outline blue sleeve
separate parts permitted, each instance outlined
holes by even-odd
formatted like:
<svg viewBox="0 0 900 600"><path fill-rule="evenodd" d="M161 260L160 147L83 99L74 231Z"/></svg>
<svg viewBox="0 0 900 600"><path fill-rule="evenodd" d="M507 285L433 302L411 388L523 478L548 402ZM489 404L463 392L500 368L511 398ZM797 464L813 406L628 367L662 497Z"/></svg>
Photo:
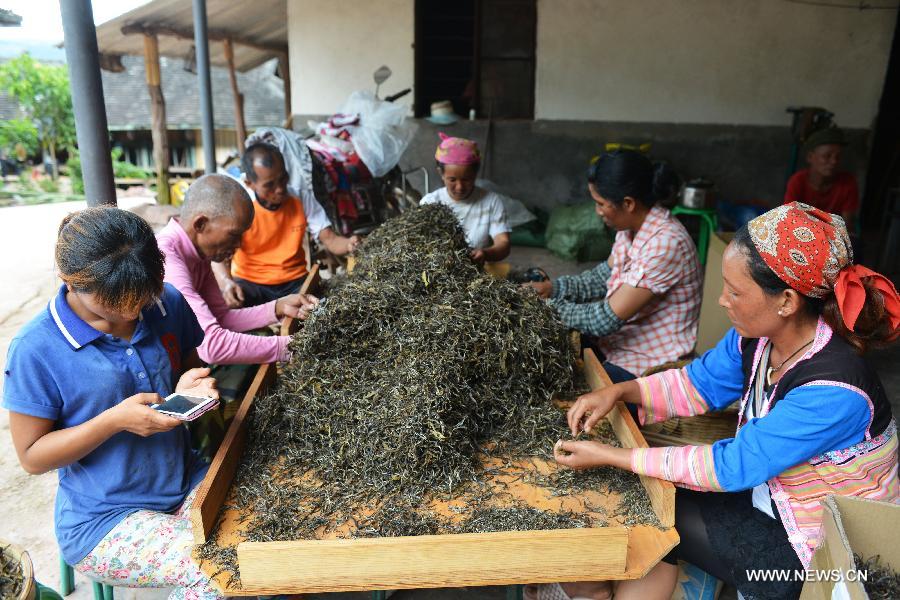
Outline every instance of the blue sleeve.
<svg viewBox="0 0 900 600"><path fill-rule="evenodd" d="M752 420L742 427L735 438L716 442L712 447L714 468L720 485L727 491L745 490L760 484L798 464L826 452L843 449L862 441L871 418L868 403L860 393L845 388L824 384L800 386L787 393L765 417Z"/></svg>
<svg viewBox="0 0 900 600"><path fill-rule="evenodd" d="M204 338L204 333L192 309L181 293L172 284L164 283L163 302L166 308L175 319L175 327L172 332L177 336L182 355L185 356L200 346ZM181 374L175 373L176 379Z"/></svg>
<svg viewBox="0 0 900 600"><path fill-rule="evenodd" d="M740 337L732 327L720 342L686 367L689 379L701 396L705 400L712 410L721 410L740 398L743 392L744 378L742 367L742 359L739 346Z"/></svg>
<svg viewBox="0 0 900 600"><path fill-rule="evenodd" d="M62 410L63 398L51 370L44 359L45 353L38 345L34 344L28 339L16 338L12 342L8 351L3 388L3 407L13 412L56 421Z"/></svg>

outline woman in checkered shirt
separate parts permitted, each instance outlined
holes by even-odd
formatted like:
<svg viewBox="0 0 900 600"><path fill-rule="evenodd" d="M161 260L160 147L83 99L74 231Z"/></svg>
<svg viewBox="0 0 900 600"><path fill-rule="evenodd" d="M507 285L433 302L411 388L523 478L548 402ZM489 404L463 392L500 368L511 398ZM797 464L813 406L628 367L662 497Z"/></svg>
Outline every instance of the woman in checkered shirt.
<svg viewBox="0 0 900 600"><path fill-rule="evenodd" d="M701 298L701 270L695 246L685 227L664 208L656 204L657 200L670 196L679 180L666 165L654 165L643 154L630 150L618 150L602 154L589 170L588 188L596 204L596 211L617 233L609 260L579 275L561 277L556 280L529 284L555 307L566 325L596 338L592 343L605 357L604 366L614 382L632 379L650 368L689 355L695 346Z"/></svg>

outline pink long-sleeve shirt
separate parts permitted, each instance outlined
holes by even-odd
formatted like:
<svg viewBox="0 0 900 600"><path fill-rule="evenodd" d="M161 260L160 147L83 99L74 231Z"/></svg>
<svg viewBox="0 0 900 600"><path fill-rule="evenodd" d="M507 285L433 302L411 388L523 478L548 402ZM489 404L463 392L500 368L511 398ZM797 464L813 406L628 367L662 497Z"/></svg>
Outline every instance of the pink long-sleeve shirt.
<svg viewBox="0 0 900 600"><path fill-rule="evenodd" d="M192 308L205 335L203 342L197 350L201 359L212 364L251 364L284 361L290 357L286 346L290 338L286 336L258 336L240 333L265 326L276 322L275 301L253 307L234 309L228 307L218 286L209 261L201 257L183 228L176 219L172 219L157 235L158 244L165 257L165 280L178 289Z"/></svg>

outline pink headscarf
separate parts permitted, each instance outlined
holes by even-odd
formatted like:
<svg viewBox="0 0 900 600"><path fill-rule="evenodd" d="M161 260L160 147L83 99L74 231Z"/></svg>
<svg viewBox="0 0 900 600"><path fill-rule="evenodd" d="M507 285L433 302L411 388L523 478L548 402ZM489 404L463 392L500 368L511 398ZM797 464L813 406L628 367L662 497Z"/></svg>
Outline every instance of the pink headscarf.
<svg viewBox="0 0 900 600"><path fill-rule="evenodd" d="M457 165L472 165L480 163L481 157L477 144L473 141L462 138L451 137L441 132L438 134L442 141L437 148L435 158L440 164Z"/></svg>

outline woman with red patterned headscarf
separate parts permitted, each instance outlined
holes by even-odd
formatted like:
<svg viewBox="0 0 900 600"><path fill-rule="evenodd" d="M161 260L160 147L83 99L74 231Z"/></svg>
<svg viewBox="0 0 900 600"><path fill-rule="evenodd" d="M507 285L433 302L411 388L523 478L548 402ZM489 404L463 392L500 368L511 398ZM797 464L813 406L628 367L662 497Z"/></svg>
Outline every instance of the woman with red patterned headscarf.
<svg viewBox="0 0 900 600"><path fill-rule="evenodd" d="M676 559L685 560L737 587L746 597L797 598L804 581L749 582L748 571L767 569L806 569L820 538L822 502L830 493L898 503L897 432L890 405L878 376L862 356L867 349L887 344L900 336L900 298L892 282L877 273L855 264L843 218L800 203L790 203L765 213L737 232L723 258L724 289L719 300L735 326L718 345L688 366L605 388L580 397L567 416L573 434L592 426L620 400L637 405L642 424L721 409L740 399L736 436L707 446L637 449L614 448L590 441L560 441L554 450L558 463L577 469L609 465L677 483L675 526L682 543L642 580L618 584L615 597L669 598L677 580ZM596 597L609 592L608 584L555 584L530 589L530 595L537 598Z"/></svg>

